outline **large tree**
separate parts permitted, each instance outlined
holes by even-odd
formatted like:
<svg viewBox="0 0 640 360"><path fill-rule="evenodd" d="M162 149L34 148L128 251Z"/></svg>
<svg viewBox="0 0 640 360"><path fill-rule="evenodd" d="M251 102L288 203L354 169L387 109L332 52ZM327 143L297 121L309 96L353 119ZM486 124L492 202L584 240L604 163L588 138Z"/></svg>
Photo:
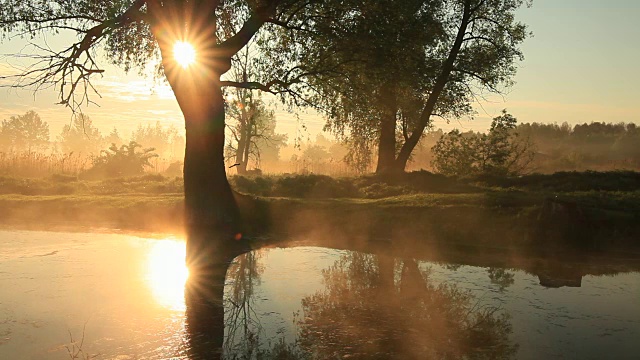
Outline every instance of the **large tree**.
<svg viewBox="0 0 640 360"><path fill-rule="evenodd" d="M324 113L328 119L327 128L342 136L359 152L369 152L378 147L378 172L392 172L403 171L415 147L435 116L454 118L473 113L472 102L485 92L501 93L516 71L515 62L523 57L518 45L527 37L526 27L515 20L515 12L526 0L411 0L401 2L386 0L367 3L357 0L344 0L330 11L331 16L317 17L312 30L283 34L280 43L284 50L280 52L312 68L331 65L334 71L321 73L309 83L311 91L308 101ZM367 156L360 155L353 158L368 160Z"/></svg>
<svg viewBox="0 0 640 360"><path fill-rule="evenodd" d="M267 83L226 81L220 77L231 68L231 58L243 48L265 24L271 23L275 26L285 26L313 1L287 0L189 0L144 0L104 1L86 0L70 1L56 0L35 2L0 0L0 28L6 37L21 35L32 38L42 35L73 33L78 39L61 48L50 48L47 41L40 42L28 56L33 60L15 79L17 86L32 86L38 89L54 85L59 92L61 103L76 109L82 104L91 103L92 79L103 72L95 49L102 48L108 60L127 69L144 66L151 60L158 59L185 118L186 144L184 168L185 200L188 238L187 249L187 261L196 265L213 261L214 254L231 244L244 245L238 207L226 177L224 155L225 110L222 86L233 86L271 90L277 85L283 88L290 79L277 78ZM196 48L196 62L188 67L179 66L174 57L174 48L178 42L189 42Z"/></svg>

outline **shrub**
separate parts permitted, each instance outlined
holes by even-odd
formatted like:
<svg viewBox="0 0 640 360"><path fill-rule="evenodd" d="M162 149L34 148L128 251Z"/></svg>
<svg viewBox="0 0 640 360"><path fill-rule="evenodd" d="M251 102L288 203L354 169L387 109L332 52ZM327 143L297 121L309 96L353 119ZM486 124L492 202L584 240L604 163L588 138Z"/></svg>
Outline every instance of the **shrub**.
<svg viewBox="0 0 640 360"><path fill-rule="evenodd" d="M149 148L138 151L136 150L142 146L134 141L132 141L127 145L123 145L118 148L114 143L108 150L102 150L100 156L93 159L93 166L81 175L86 178L107 178L137 176L144 174L145 167L151 167L149 159L159 156L153 152L154 148Z"/></svg>
<svg viewBox="0 0 640 360"><path fill-rule="evenodd" d="M435 157L432 164L440 173L450 176L470 176L483 174L487 175L508 176L518 175L524 173L532 162L534 154L532 143L528 139L520 139L516 130L517 119L503 110L502 115L493 119L490 130L487 134L464 133L454 130L443 136L432 149Z"/></svg>

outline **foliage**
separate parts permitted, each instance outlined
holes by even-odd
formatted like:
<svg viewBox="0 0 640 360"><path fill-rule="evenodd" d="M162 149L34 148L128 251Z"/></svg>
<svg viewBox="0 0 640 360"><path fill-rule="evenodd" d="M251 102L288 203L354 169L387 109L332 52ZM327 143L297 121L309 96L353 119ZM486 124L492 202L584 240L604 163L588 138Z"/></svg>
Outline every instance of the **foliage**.
<svg viewBox="0 0 640 360"><path fill-rule="evenodd" d="M47 146L49 139L49 125L44 121L40 117L35 111L31 110L20 116L13 116L8 120L3 120L0 129L0 150L27 151L35 150Z"/></svg>
<svg viewBox="0 0 640 360"><path fill-rule="evenodd" d="M249 178L242 176L235 176L230 179L232 184L238 191L248 193L265 196L274 196L308 198L347 197L359 197L358 190L349 179L337 178L321 175L299 175L297 176L269 177L261 177Z"/></svg>
<svg viewBox="0 0 640 360"><path fill-rule="evenodd" d="M149 159L159 156L152 152L155 150L152 148L143 149L141 152L136 149L143 147L134 141L130 141L128 145L122 145L118 148L114 143L108 150L103 150L100 155L94 159L92 168L89 169L81 175L88 178L105 177L111 178L116 177L143 175L145 167L150 167Z"/></svg>
<svg viewBox="0 0 640 360"><path fill-rule="evenodd" d="M568 124L544 124L543 123L519 124L517 131L530 138L538 150L538 155L535 161L535 168L539 171L547 173L557 171L580 170L597 170L636 169L640 168L640 129L634 124L594 122L590 123L576 124L573 128Z"/></svg>
<svg viewBox="0 0 640 360"><path fill-rule="evenodd" d="M487 134L461 133L456 129L443 136L432 149L434 156L433 165L440 173L450 176L470 176L482 174L489 174L503 176L509 176L522 174L532 162L534 154L529 139L520 139L516 130L517 119L503 110L503 114L493 119L490 130Z"/></svg>
<svg viewBox="0 0 640 360"><path fill-rule="evenodd" d="M104 143L109 144L114 144L119 147L123 144L123 141L117 128L114 127L110 133L105 137L104 138Z"/></svg>
<svg viewBox="0 0 640 360"><path fill-rule="evenodd" d="M472 193L479 192L478 188L455 181L439 174L433 174L426 172L413 172L390 178L379 176L366 176L337 178L321 175L309 175L254 177L235 176L230 178L230 182L237 191L250 194L262 196L306 198L383 198L407 194L430 193Z"/></svg>
<svg viewBox="0 0 640 360"><path fill-rule="evenodd" d="M303 151L302 158L307 160L313 163L319 163L327 160L331 157L329 153L324 146L318 145L310 145Z"/></svg>
<svg viewBox="0 0 640 360"><path fill-rule="evenodd" d="M431 1L411 0L400 3L393 1L342 1L338 7L331 2L320 2L300 11L313 20L307 22L300 20L291 25L306 30L301 32L280 32L275 40L278 51L265 53L272 61L276 60L304 64L300 67L314 76L305 82L309 87L304 100L326 115L328 120L326 128L351 145L350 161L359 168L367 167L372 149L378 148L378 165L385 157L396 163L395 167L402 170L423 133L429 126L433 116L455 118L472 113L471 103L476 95L484 91L501 93L503 86L509 86L516 69L515 62L523 58L519 46L528 35L525 26L515 20L515 11L527 1L519 0L495 0Z"/></svg>

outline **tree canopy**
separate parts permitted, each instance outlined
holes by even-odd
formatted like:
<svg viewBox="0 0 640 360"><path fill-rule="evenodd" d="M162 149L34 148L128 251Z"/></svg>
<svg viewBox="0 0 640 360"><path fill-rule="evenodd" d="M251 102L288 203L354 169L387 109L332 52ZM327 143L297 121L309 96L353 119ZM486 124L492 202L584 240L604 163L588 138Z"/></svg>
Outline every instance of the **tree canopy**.
<svg viewBox="0 0 640 360"><path fill-rule="evenodd" d="M331 2L321 2L312 7L307 15L314 22L302 22L296 25L305 31L280 33L278 40L281 50L266 55L295 63L315 74L307 83L307 92L300 91L307 101L327 116L327 128L347 140L355 151L369 153L378 147L378 171L385 171L391 168L403 170L413 150L435 115L448 119L473 114L472 102L486 92L500 93L506 87L512 84L511 80L516 71L516 61L523 59L519 46L528 34L524 25L515 20L515 11L527 1L521 0L427 0L362 2L345 0L338 5ZM352 157L367 160L366 154Z"/></svg>

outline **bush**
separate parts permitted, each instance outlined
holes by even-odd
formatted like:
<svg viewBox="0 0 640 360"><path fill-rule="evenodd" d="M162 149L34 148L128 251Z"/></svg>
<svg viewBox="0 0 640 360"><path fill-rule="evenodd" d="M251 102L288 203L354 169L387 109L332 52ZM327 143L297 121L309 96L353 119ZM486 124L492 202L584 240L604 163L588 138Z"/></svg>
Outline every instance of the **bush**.
<svg viewBox="0 0 640 360"><path fill-rule="evenodd" d="M145 167L151 167L149 159L159 156L153 152L155 148L148 148L138 152L136 148L141 148L141 145L132 140L128 145L123 145L118 148L114 143L108 150L102 150L100 156L93 159L93 166L82 174L81 176L88 179L105 178L125 177L136 176L144 174Z"/></svg>
<svg viewBox="0 0 640 360"><path fill-rule="evenodd" d="M517 119L503 110L502 115L493 119L490 130L487 134L464 133L454 130L443 136L432 149L435 158L431 164L441 173L448 176L468 176L481 175L512 176L524 173L532 162L534 154L533 147L529 139L520 139L516 130Z"/></svg>

